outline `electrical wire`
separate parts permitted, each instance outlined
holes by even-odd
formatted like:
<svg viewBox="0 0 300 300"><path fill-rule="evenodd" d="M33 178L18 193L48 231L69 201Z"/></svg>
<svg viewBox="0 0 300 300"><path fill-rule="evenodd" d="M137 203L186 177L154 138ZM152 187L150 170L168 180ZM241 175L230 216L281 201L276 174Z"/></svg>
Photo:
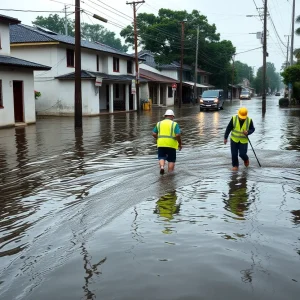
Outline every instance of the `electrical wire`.
<svg viewBox="0 0 300 300"><path fill-rule="evenodd" d="M55 13L64 13L64 11L51 11L35 10L29 10L13 9L0 9L0 11L11 11L26 12L40 12Z"/></svg>

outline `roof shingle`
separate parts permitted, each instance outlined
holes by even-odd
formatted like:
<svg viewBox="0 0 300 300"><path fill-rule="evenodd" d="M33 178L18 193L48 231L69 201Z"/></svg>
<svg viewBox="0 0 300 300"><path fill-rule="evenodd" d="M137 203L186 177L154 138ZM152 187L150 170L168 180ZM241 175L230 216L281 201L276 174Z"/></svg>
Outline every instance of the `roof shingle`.
<svg viewBox="0 0 300 300"><path fill-rule="evenodd" d="M51 42L55 41L71 45L75 45L75 38L70 36L63 35L55 33L49 33L42 31L37 28L21 24L19 25L10 25L10 40L11 44L18 43L24 43L47 42ZM81 40L81 46L85 48L96 50L117 55L124 56L129 58L134 59L131 55L126 53L104 44L96 42L90 42L86 40Z"/></svg>
<svg viewBox="0 0 300 300"><path fill-rule="evenodd" d="M39 64L21 59L9 56L4 55L0 55L0 65L5 66L16 66L33 69L34 70L50 70L51 68L51 67Z"/></svg>

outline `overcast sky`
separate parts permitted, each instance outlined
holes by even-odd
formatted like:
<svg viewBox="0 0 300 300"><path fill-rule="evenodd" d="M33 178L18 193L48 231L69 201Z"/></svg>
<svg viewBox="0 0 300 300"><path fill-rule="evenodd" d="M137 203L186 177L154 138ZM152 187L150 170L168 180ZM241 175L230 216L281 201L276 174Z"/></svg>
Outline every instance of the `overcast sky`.
<svg viewBox="0 0 300 300"><path fill-rule="evenodd" d="M159 8L167 8L175 10L186 10L190 12L194 9L198 10L204 15L206 15L210 24L215 23L217 28L217 32L221 34L221 39L226 39L231 40L236 49L236 53L262 46L254 34L248 34L255 32L262 31L262 23L258 17L246 17L246 15L258 15L255 4L260 8L263 7L263 0L159 0L146 0L144 4L139 8L138 12L144 12L157 14ZM105 26L110 30L115 31L119 37L120 28L116 26L128 25L130 21L124 14L132 17L133 14L131 5L126 5L126 0L85 0L81 2L82 8L102 16L117 24L114 25L102 23L94 19L90 18L85 14L82 14L82 21L89 23L99 23ZM292 0L268 0L269 11L281 41L286 44L288 39L284 36L291 33ZM64 8L64 4L71 4L67 10L74 11L75 0L22 0L4 1L2 0L0 9L12 9L62 11ZM282 64L286 59L286 48L278 39L269 19L268 24L269 35L268 42L269 61L275 64L277 71L280 71ZM237 55L236 59L248 64L250 66L255 67L255 73L262 64L262 49L261 49ZM47 16L49 13L6 11L1 10L0 14L11 16L19 19L25 24L30 25L33 20L39 15ZM300 37L295 36L294 48L300 48ZM296 2L296 16L300 15L300 4L298 0ZM112 11L112 6L120 12ZM294 28L300 27L297 23Z"/></svg>

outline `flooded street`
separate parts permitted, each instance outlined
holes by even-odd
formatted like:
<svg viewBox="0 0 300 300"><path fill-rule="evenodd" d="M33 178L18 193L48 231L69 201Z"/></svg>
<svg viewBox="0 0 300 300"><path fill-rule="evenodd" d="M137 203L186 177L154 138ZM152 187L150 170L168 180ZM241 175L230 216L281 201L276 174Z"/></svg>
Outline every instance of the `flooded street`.
<svg viewBox="0 0 300 300"><path fill-rule="evenodd" d="M282 109L278 107L278 97L268 97L266 117L261 117L261 99L226 101L223 110L216 112L199 112L199 106L186 106L179 111L175 108L176 120L182 129L183 139L183 150L177 154L176 172L159 176L156 148L151 132L157 121L161 120L165 110L156 108L149 112L108 115L83 119L83 132L74 132L74 120L70 118L51 118L39 119L36 125L0 130L0 299L65 299L118 299L139 300L196 299L215 300L219 299L244 300L262 299L266 300L299 299L300 283L300 108ZM231 172L230 146L222 143L227 124L240 106L247 106L256 130L250 139L262 167L260 169L249 144L250 168L242 166L238 172Z"/></svg>

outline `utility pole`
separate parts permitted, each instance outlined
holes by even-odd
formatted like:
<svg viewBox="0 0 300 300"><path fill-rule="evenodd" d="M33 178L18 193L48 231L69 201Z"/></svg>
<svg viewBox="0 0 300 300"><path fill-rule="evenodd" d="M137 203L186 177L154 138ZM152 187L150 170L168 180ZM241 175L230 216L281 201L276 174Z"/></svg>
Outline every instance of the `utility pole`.
<svg viewBox="0 0 300 300"><path fill-rule="evenodd" d="M196 53L195 70L194 87L194 100L195 98L197 102L198 97L197 92L197 85L196 87L197 83L198 75L196 74L198 74L197 70L198 72L198 55L199 39L199 24L197 28L197 32L196 49Z"/></svg>
<svg viewBox="0 0 300 300"><path fill-rule="evenodd" d="M67 5L65 5L65 10L64 8L65 14L65 35L68 35L68 26L67 11Z"/></svg>
<svg viewBox="0 0 300 300"><path fill-rule="evenodd" d="M267 0L264 0L264 20L263 47L263 82L262 87L263 85L262 98L262 115L264 116L266 112L266 66L267 48L267 6Z"/></svg>
<svg viewBox="0 0 300 300"><path fill-rule="evenodd" d="M294 27L295 21L295 0L293 0L292 17L292 25L291 38L290 61L290 66L293 66L294 60L293 61L294 53L294 35L295 31ZM289 83L288 86L288 91L289 103L291 103L292 90L291 83Z"/></svg>
<svg viewBox="0 0 300 300"><path fill-rule="evenodd" d="M126 2L127 5L133 5L134 23L134 34L135 52L135 63L136 81L136 93L137 109L138 113L140 111L140 107L139 90L139 72L138 53L137 32L137 28L136 15L137 8L136 5L145 3L145 0L141 1Z"/></svg>
<svg viewBox="0 0 300 300"><path fill-rule="evenodd" d="M82 128L82 100L81 79L81 36L80 9L80 0L75 0L75 128Z"/></svg>
<svg viewBox="0 0 300 300"><path fill-rule="evenodd" d="M183 65L184 47L184 21L179 22L181 23L181 55L180 72L180 86L179 103L179 108L181 108L182 102L183 86L182 88L183 74Z"/></svg>
<svg viewBox="0 0 300 300"><path fill-rule="evenodd" d="M288 66L289 62L289 41L290 35L285 35L285 37L288 37L287 48L286 64L285 70Z"/></svg>
<svg viewBox="0 0 300 300"><path fill-rule="evenodd" d="M293 31L295 31L294 27L295 21L295 0L293 0L292 18L292 24L291 41L291 47L290 51L291 49L290 56L290 66L294 65L293 64L293 60L294 52L293 54L294 48L294 36L295 32Z"/></svg>
<svg viewBox="0 0 300 300"><path fill-rule="evenodd" d="M234 72L235 58L235 53L232 58L232 76L231 91L231 100L233 100L233 92L234 78Z"/></svg>

